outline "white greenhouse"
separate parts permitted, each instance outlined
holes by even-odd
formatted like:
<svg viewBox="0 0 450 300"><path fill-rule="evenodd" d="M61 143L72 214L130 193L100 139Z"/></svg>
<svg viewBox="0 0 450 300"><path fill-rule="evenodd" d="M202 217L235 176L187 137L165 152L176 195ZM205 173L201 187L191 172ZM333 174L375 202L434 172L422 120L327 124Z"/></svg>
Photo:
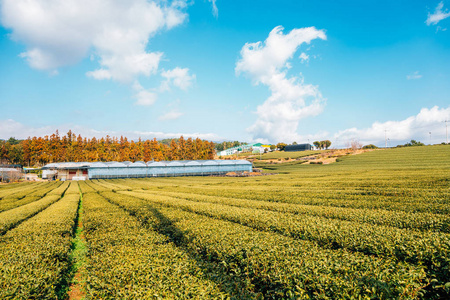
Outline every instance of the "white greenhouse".
<svg viewBox="0 0 450 300"><path fill-rule="evenodd" d="M157 162L151 161L146 163L141 161L135 162L95 162L91 163L87 162L75 162L55 163L47 164L42 168L47 176L47 179L74 180L100 179L117 178L133 178L156 177L181 176L199 176L218 175L225 174L229 172L252 172L252 163L246 160L190 160L188 161L161 161Z"/></svg>

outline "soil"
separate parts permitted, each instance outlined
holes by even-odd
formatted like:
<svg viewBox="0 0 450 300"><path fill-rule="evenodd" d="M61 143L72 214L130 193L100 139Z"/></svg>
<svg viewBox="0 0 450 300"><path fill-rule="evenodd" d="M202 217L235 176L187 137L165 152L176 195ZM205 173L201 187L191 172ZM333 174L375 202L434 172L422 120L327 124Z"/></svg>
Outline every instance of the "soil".
<svg viewBox="0 0 450 300"><path fill-rule="evenodd" d="M290 162L301 161L308 161L304 164L308 164L311 162L321 162L325 164L335 163L337 158L348 155L355 155L376 150L374 149L360 149L356 150L348 149L340 149L338 150L332 150L319 154L312 155L294 159L290 159L286 160L284 158L280 160L276 159L262 160L264 162L274 164L281 164Z"/></svg>

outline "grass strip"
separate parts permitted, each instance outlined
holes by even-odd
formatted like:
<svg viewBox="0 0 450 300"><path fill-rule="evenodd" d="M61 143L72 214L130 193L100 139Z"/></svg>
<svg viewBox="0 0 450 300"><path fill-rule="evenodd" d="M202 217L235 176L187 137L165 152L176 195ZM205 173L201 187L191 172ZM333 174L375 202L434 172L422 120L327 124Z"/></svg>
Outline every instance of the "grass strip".
<svg viewBox="0 0 450 300"><path fill-rule="evenodd" d="M74 226L73 237L71 248L70 258L71 264L70 273L72 274L72 278L68 294L68 299L84 299L86 294L85 291L85 269L87 261L86 257L88 249L86 245L84 234L83 219L83 195L77 183L79 190L80 198L77 210L76 218Z"/></svg>

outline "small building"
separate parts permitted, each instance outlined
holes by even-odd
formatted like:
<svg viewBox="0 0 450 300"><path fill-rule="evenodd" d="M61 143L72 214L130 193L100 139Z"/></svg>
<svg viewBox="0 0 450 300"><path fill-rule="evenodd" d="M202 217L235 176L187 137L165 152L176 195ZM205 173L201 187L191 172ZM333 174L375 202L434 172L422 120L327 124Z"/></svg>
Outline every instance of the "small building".
<svg viewBox="0 0 450 300"><path fill-rule="evenodd" d="M285 146L284 152L289 152L302 151L313 150L313 146L310 144L297 144L295 145L289 145Z"/></svg>
<svg viewBox="0 0 450 300"><path fill-rule="evenodd" d="M84 180L88 179L88 169L91 163L83 162L67 162L63 163L53 163L45 165L42 169L42 179L58 179L63 181L68 180Z"/></svg>
<svg viewBox="0 0 450 300"><path fill-rule="evenodd" d="M263 153L267 151L270 151L270 145L264 145L261 143L254 143L252 144L245 144L238 146L226 149L217 153L218 156L227 156L232 155L238 153L248 152L257 153Z"/></svg>

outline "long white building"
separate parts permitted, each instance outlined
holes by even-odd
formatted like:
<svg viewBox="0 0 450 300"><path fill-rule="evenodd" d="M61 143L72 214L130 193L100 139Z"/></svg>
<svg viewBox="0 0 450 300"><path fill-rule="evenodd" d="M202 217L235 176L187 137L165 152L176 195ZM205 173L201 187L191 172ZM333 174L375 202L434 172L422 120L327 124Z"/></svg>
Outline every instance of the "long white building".
<svg viewBox="0 0 450 300"><path fill-rule="evenodd" d="M114 178L133 178L179 176L200 176L225 174L229 172L252 172L252 163L246 160L190 160L186 161L176 161L144 162L140 161L132 163L133 162L76 162L54 163L48 164L43 167L43 179L76 180L101 179Z"/></svg>

